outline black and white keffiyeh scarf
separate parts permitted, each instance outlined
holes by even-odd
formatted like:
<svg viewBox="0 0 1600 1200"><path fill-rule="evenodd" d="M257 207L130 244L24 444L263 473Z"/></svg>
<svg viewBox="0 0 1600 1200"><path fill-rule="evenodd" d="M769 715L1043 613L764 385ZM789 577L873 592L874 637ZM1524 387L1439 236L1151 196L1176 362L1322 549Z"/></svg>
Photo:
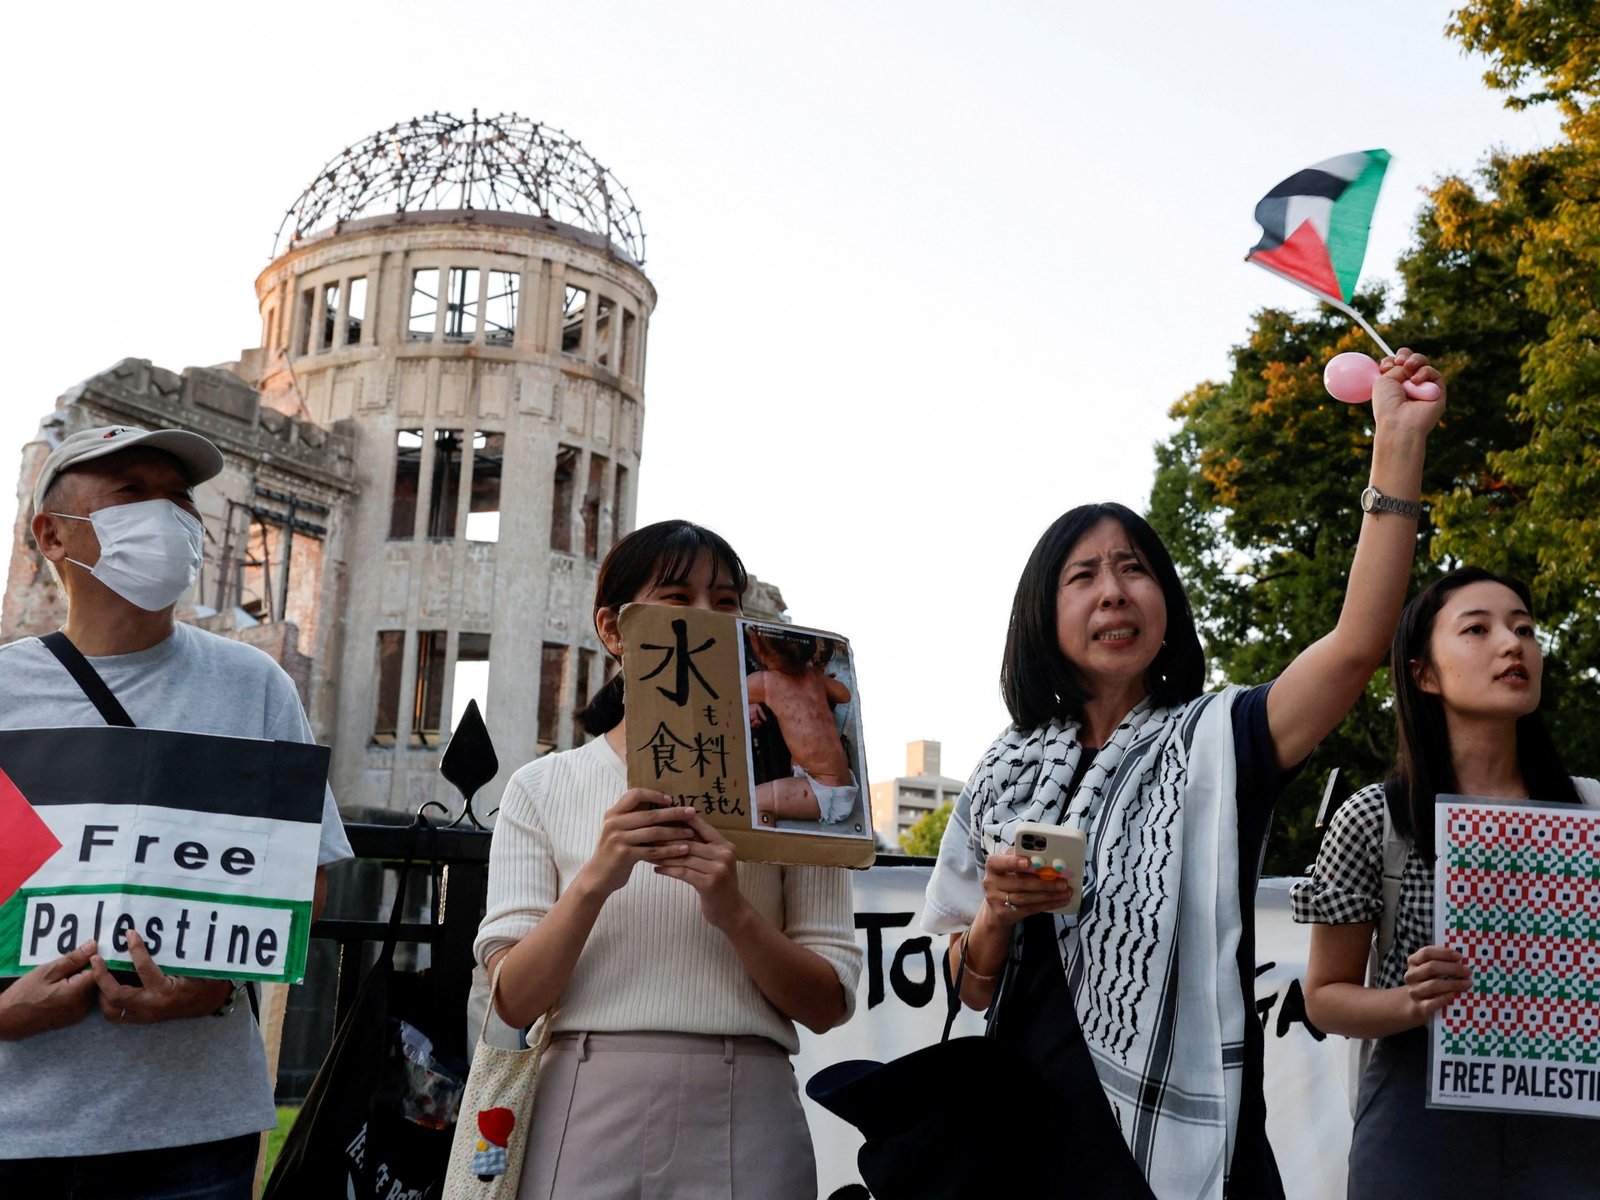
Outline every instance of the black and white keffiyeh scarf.
<svg viewBox="0 0 1600 1200"><path fill-rule="evenodd" d="M1084 751L1076 724L1051 723L1025 732L1012 727L993 744L970 781L970 843L980 866L991 853L1011 851L1016 826L1026 820L1083 828L1088 846L1079 918L1056 917L1062 960L1078 1018L1096 1069L1124 1137L1157 1198L1221 1197L1236 1135L1242 1079L1245 1009L1236 960L1240 930L1236 785L1230 689L1171 708L1153 708L1147 698L1123 720L1069 793Z"/></svg>

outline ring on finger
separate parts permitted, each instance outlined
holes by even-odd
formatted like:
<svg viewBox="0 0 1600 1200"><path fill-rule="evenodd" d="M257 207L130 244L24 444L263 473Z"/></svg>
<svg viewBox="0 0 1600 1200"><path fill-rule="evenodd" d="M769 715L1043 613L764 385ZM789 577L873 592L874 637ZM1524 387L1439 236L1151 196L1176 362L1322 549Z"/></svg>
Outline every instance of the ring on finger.
<svg viewBox="0 0 1600 1200"><path fill-rule="evenodd" d="M1005 892L1004 897L1003 904L1006 909L1013 911L1017 911L1017 905L1012 900L1009 892Z"/></svg>
<svg viewBox="0 0 1600 1200"><path fill-rule="evenodd" d="M119 1023L125 1021L127 1009L124 1006L120 1011L118 1019Z"/></svg>

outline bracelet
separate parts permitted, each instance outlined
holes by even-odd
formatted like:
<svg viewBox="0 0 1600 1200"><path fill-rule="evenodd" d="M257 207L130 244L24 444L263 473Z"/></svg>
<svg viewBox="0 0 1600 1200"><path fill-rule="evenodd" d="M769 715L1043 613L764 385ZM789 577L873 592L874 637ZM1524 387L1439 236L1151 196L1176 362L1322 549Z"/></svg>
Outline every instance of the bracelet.
<svg viewBox="0 0 1600 1200"><path fill-rule="evenodd" d="M998 972L991 974L984 974L969 965L967 954L970 928L963 932L960 938L960 968L962 972L981 982L992 982L997 978Z"/></svg>

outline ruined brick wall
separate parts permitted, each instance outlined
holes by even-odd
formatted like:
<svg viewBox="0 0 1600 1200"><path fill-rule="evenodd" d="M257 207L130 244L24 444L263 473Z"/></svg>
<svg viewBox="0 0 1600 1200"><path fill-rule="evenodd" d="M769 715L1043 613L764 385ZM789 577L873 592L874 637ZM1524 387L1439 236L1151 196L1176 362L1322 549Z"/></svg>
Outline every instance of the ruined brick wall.
<svg viewBox="0 0 1600 1200"><path fill-rule="evenodd" d="M35 549L28 534L32 488L45 459L62 438L81 429L113 424L183 428L205 435L222 450L225 462L223 473L197 490L196 500L206 529L205 560L197 587L180 601L180 612L217 631L268 647L297 682L319 738L330 738L332 722L317 719L332 708L325 696L332 683L318 674L318 664L337 661L339 621L321 619L323 607L338 608L347 509L356 491L351 436L262 406L253 385L226 369L195 367L176 374L139 359L125 359L65 392L24 451L18 479L19 508L0 619L0 638L7 640L57 629L66 618L65 596L50 566ZM287 611L276 612L281 594L284 540L281 529L269 526L266 538L251 512L285 506L261 495L263 489L326 508L314 517L324 535L292 538ZM253 618L238 611L247 600L254 609Z"/></svg>
<svg viewBox="0 0 1600 1200"><path fill-rule="evenodd" d="M33 487L51 448L42 435L24 446L17 490L18 507L3 604L0 604L0 641L11 641L19 637L39 635L59 628L66 618L65 597L53 569L34 545L30 528Z"/></svg>

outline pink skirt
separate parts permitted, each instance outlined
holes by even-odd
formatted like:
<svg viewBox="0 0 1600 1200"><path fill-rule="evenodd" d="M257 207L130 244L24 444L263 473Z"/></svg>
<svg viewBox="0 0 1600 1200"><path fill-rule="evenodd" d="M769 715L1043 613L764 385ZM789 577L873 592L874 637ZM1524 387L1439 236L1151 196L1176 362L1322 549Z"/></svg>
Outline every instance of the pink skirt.
<svg viewBox="0 0 1600 1200"><path fill-rule="evenodd" d="M555 1035L545 1054L534 1104L518 1200L723 1200L759 1197L763 1200L816 1200L815 1156L788 1053L766 1038L667 1033L579 1033Z"/></svg>

